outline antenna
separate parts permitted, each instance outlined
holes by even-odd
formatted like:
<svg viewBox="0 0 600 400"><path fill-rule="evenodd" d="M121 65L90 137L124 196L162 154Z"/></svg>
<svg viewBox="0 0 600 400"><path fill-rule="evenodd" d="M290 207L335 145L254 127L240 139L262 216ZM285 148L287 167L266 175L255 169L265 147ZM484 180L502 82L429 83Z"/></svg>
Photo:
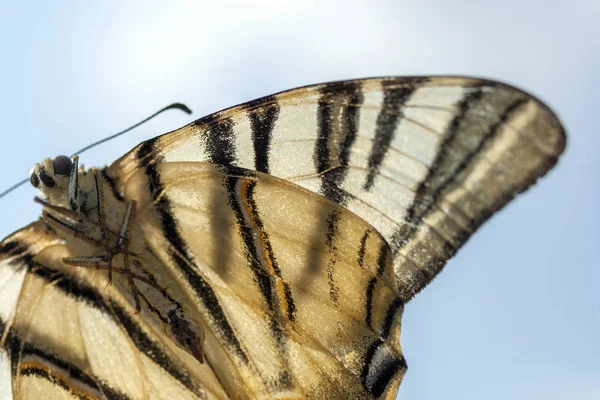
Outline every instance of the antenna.
<svg viewBox="0 0 600 400"><path fill-rule="evenodd" d="M78 155L96 146L113 139L132 130L145 123L167 110L176 109L180 110L190 115L192 112L185 104L179 103L174 103L167 106L156 112L150 116L126 129L122 131L100 140L89 145L76 152L70 156ZM6 195L22 185L28 182L29 179L26 178L18 182L9 188L0 193L0 199Z"/></svg>

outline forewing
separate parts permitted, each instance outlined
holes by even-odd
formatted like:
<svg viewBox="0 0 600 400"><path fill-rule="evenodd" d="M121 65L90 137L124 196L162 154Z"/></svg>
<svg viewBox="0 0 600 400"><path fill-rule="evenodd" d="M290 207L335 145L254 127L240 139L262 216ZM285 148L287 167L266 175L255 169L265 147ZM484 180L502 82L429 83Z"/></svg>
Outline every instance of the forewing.
<svg viewBox="0 0 600 400"><path fill-rule="evenodd" d="M209 370L164 341L152 326L136 315L129 298L121 294L117 284L109 285L105 274L64 265L61 258L69 256L68 249L42 221L38 221L6 238L0 245L0 325L2 331L0 354L0 377L3 399L92 399L99 398L140 399L178 399L221 398L225 396Z"/></svg>
<svg viewBox="0 0 600 400"><path fill-rule="evenodd" d="M200 313L198 317L207 334L204 351L207 363L211 366L230 395L242 393L251 398L394 398L406 366L398 341L403 304L396 289L391 252L387 243L368 223L334 202L287 181L259 172L209 163L168 163L150 165L132 176L125 186L125 200L136 200L136 214L149 248L162 262L152 273L160 282L166 275L178 284L169 285L177 299L190 299Z"/></svg>
<svg viewBox="0 0 600 400"><path fill-rule="evenodd" d="M486 80L456 77L379 78L323 84L291 90L234 107L200 119L180 129L143 143L114 163L108 171L116 177L115 190L123 190L123 185L136 170L157 162L206 161L225 166L243 167L290 180L347 208L371 224L389 243L393 254L397 285L403 301L407 301L433 278L456 251L484 221L516 195L526 189L553 166L565 145L565 136L559 121L545 105L526 93L501 83Z"/></svg>

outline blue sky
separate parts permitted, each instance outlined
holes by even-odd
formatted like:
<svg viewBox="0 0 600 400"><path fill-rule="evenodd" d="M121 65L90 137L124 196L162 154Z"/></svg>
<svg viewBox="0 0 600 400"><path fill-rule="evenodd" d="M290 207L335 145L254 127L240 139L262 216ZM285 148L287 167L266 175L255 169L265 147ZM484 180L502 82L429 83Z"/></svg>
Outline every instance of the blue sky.
<svg viewBox="0 0 600 400"><path fill-rule="evenodd" d="M410 367L400 390L400 399L562 399L588 400L600 398L600 262L598 258L600 215L600 134L600 27L600 4L597 0L469 1L277 1L255 0L251 6L242 1L203 2L101 2L4 2L0 16L2 155L0 159L0 190L25 177L35 162L52 155L69 154L90 143L122 129L171 102L185 102L195 111L193 118L270 93L309 83L381 75L459 74L492 77L515 84L538 95L556 111L569 131L567 152L551 174L484 225L431 285L406 307L401 342ZM88 152L81 159L87 165L106 165L144 139L186 124L192 118L172 112L126 136ZM35 219L41 210L31 201L36 192L27 186L0 200L0 237Z"/></svg>

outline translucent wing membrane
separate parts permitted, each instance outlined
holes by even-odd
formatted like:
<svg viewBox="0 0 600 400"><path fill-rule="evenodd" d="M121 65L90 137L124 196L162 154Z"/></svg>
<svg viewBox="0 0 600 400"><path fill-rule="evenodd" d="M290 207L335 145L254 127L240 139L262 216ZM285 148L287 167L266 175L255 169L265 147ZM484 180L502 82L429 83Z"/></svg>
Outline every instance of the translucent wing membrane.
<svg viewBox="0 0 600 400"><path fill-rule="evenodd" d="M404 363L397 339L402 304L395 289L390 252L386 242L365 222L343 208L324 198L278 178L248 170L226 168L207 163L165 163L152 166L152 172L139 170L126 185L125 198L145 194L137 200L145 238L166 269L181 283L182 296L189 297L202 315L201 323L208 328L206 358L224 369L234 368L239 371L241 381L229 382L225 374L222 382L233 393L244 387L250 397L326 397L327 393L348 397L368 396L370 391L381 394L391 379L398 385L403 369L390 376L379 376L373 365L364 362L368 350L382 352L377 362L402 367ZM373 307L374 302L386 307Z"/></svg>
<svg viewBox="0 0 600 400"><path fill-rule="evenodd" d="M69 254L68 250L46 225L39 221L7 238L2 244L3 258L0 265L2 274L0 284L0 292L8 295L2 311L2 344L12 372L12 394L16 399L111 398L139 399L156 398L223 398L225 395L209 367L189 360L178 348L162 338L151 325L136 317L130 300L123 297L129 294L119 288L119 284L107 286L106 275L94 270L68 267L60 259Z"/></svg>
<svg viewBox="0 0 600 400"><path fill-rule="evenodd" d="M276 94L204 117L180 129L140 144L106 169L84 170L62 158L45 160L34 168L31 179L40 188L44 209L41 219L0 242L0 393L18 399L57 398L178 399L251 398L394 398L407 366L398 343L403 306L437 274L480 224L549 170L565 147L565 135L557 119L541 102L516 89L496 82L465 78L379 78L310 86Z"/></svg>
<svg viewBox="0 0 600 400"><path fill-rule="evenodd" d="M306 87L284 92L222 111L196 121L180 129L143 143L113 164L109 171L121 182L138 169L155 162L202 161L256 170L289 180L339 204L366 220L389 242L394 258L398 289L405 303L432 279L476 228L517 194L526 189L555 164L565 145L565 135L560 123L547 107L526 93L501 83L477 79L476 78L387 78L340 82Z"/></svg>

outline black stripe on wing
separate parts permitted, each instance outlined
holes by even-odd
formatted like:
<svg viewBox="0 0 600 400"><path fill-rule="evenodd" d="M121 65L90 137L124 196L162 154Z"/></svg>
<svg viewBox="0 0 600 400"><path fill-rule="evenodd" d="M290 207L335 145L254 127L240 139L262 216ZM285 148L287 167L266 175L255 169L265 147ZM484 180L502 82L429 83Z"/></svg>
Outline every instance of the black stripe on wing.
<svg viewBox="0 0 600 400"><path fill-rule="evenodd" d="M224 180L223 185L227 193L229 205L234 215L237 229L244 244L244 251L247 265L252 273L254 281L268 309L268 319L271 335L275 342L278 352L281 356L280 361L286 362L286 345L287 337L282 323L283 319L278 304L285 304L285 299L277 298L276 282L271 274L275 274L278 278L282 280L281 272L279 268L263 225L258 208L253 197L257 181L246 179L254 176L254 172L240 169L236 175L228 175ZM292 386L292 378L287 370L281 370L277 377L270 377L269 384L281 391ZM288 304L287 315L292 314L295 307L293 302ZM290 292L291 299L291 290L288 285Z"/></svg>
<svg viewBox="0 0 600 400"><path fill-rule="evenodd" d="M147 336L134 317L113 300L104 300L99 289L85 284L79 279L75 279L71 276L35 261L33 255L29 254L27 243L9 240L3 244L0 254L10 255L12 259L9 265L14 266L17 270L26 266L30 273L43 280L73 299L99 311L111 317L116 324L120 325L130 338L137 349L182 385L201 398L204 398L204 391L195 381L191 379L188 372L177 367L178 363L173 360L162 350L160 345ZM81 382L90 387L96 387L102 390L109 383L102 383L101 377L86 376L82 375ZM62 360L59 354L51 355L49 352L45 359L54 363L60 367L75 370L79 367ZM22 346L13 346L10 350L13 361L18 363ZM17 331L11 330L9 334L12 338L13 344L20 343L25 346L18 335ZM65 344L57 344L56 348L62 348ZM6 326L4 321L0 321L0 326ZM35 348L33 344L27 344L31 349ZM118 389L112 388L115 393L119 393ZM96 382L95 386L91 386L91 381ZM53 346L45 346L47 350ZM110 398L107 393L102 391Z"/></svg>
<svg viewBox="0 0 600 400"><path fill-rule="evenodd" d="M321 174L321 193L329 199L339 204L347 204L347 193L341 188L348 172L346 168L349 164L351 149L356 139L359 128L360 109L364 100L360 82L342 82L335 84L323 86L318 104L317 115L318 132L313 155L316 172Z"/></svg>
<svg viewBox="0 0 600 400"><path fill-rule="evenodd" d="M365 305L366 307L366 313L365 322L371 329L375 329L372 325L372 318L373 300L376 286L383 274L388 261L388 259L391 253L388 245L385 241L380 245L377 263L377 273L376 277L371 278L367 286L365 295L366 301ZM361 251L359 251L359 266L360 264L362 247L371 231L367 230L361 241Z"/></svg>
<svg viewBox="0 0 600 400"><path fill-rule="evenodd" d="M195 263L187 245L180 232L176 221L174 217L170 200L163 192L164 190L156 164L150 164L145 167L145 173L148 180L148 188L154 199L154 206L160 217L164 236L171 246L168 251L171 259L179 269L208 311L218 333L225 342L229 350L234 354L244 363L248 363L248 357L230 323L227 318L215 292L208 282L198 273L199 269ZM230 157L221 155L214 155L218 157ZM226 152L222 154L232 154Z"/></svg>
<svg viewBox="0 0 600 400"><path fill-rule="evenodd" d="M276 101L275 97L271 96L263 99L265 106L261 108L253 109L247 113L251 126L255 165L255 170L265 173L270 173L269 158L273 130L276 122L279 116L280 108ZM249 103L248 107L252 106Z"/></svg>
<svg viewBox="0 0 600 400"><path fill-rule="evenodd" d="M31 342L23 342L21 338L27 335L11 328L7 336L5 345L11 357L11 370L13 375L34 376L45 380L82 399L90 399L97 398L101 395L109 399L126 400L131 399L127 395L102 380L88 374L73 364L66 361ZM87 389L89 396L85 394L83 388Z"/></svg>
<svg viewBox="0 0 600 400"><path fill-rule="evenodd" d="M446 191L464 179L464 173L476 158L481 156L491 141L495 139L500 129L530 100L522 95L499 99L495 91L489 91L491 82L481 82L471 87L470 91L458 104L458 111L444 133L443 138L426 178L419 184L413 202L407 211L404 221L392 235L390 239L390 245L395 256L410 242L421 226L425 217L432 211ZM416 281L408 290L424 287L456 252L459 245L465 242L474 231L498 209L511 199L517 193L510 188L505 192L505 196L498 199L497 204L471 220L468 229L455 232L450 241L446 240L441 254L428 253L428 259L421 259L420 273L415 277ZM497 118L492 118L489 114L484 120L488 126L482 126L481 114L476 110L486 110L486 104L493 103L499 109ZM402 294L406 301L412 297L415 292ZM533 182L525 182L523 186L527 187ZM504 104L496 104L501 100ZM534 175L533 180L538 178Z"/></svg>
<svg viewBox="0 0 600 400"><path fill-rule="evenodd" d="M388 152L396 130L404 115L402 108L418 87L417 85L423 81L414 81L412 86L400 85L394 80L382 81L383 97L383 103L377 117L375 135L368 161L368 173L363 184L365 190L370 191L374 185L375 179L378 174L384 159Z"/></svg>
<svg viewBox="0 0 600 400"><path fill-rule="evenodd" d="M328 249L329 256L327 262L326 272L328 277L329 295L330 299L335 306L339 308L339 295L340 289L336 277L336 265L339 257L338 254L338 249L336 243L336 239L340 234L339 223L341 219L341 213L337 210L333 210L328 214L326 219L327 229L325 236L325 243Z"/></svg>
<svg viewBox="0 0 600 400"><path fill-rule="evenodd" d="M458 111L444 133L444 139L441 143L435 159L429 168L427 176L418 186L413 202L407 210L404 224L400 226L392 236L390 244L395 255L408 241L418 229L422 219L438 200L442 190L460 173L455 165L452 169L452 164L456 159L456 155L465 151L461 147L462 136L457 138L463 125L469 122L469 112L477 102L481 101L483 96L483 87L477 87L462 99L458 105ZM476 153L464 157L471 159Z"/></svg>
<svg viewBox="0 0 600 400"><path fill-rule="evenodd" d="M255 189L257 182L252 180L247 186L242 196L249 205L252 218L252 222L256 225L261 241L259 245L263 249L265 262L268 263L272 271L282 284L285 298L282 303L284 304L287 317L291 322L295 321L295 316L296 306L293 297L291 287L288 282L283 279L282 273L272 247L269 235L265 229L259 209L254 198ZM277 292L275 288L271 288L275 293Z"/></svg>
<svg viewBox="0 0 600 400"><path fill-rule="evenodd" d="M234 125L233 119L225 118L220 119L219 114L214 114L202 118L194 122L196 125L207 129L200 137L204 145L204 150L210 162L221 165L228 166L234 166L239 162L236 153Z"/></svg>

